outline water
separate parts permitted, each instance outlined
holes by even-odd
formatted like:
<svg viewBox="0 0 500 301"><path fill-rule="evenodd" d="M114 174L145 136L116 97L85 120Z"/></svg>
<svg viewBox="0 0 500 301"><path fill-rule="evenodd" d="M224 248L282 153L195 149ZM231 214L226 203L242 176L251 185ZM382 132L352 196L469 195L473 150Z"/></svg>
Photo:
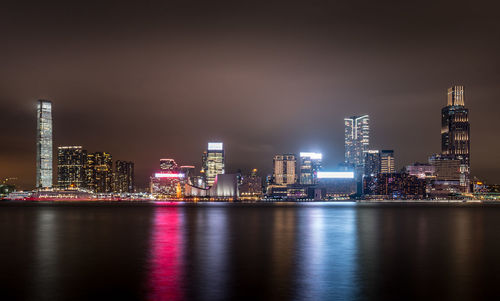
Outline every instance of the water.
<svg viewBox="0 0 500 301"><path fill-rule="evenodd" d="M163 206L123 204L24 204L0 203L0 300L85 300L108 299L137 300L433 300L498 300L500 296L497 280L500 274L500 205L459 205L329 204L233 204L167 205Z"/></svg>

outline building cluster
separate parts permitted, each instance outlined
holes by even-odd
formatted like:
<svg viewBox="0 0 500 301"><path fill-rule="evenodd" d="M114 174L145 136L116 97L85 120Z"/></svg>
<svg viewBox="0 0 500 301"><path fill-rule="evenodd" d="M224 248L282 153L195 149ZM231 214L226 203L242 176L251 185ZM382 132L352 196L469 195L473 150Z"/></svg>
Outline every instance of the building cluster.
<svg viewBox="0 0 500 301"><path fill-rule="evenodd" d="M65 191L65 190L80 191L94 193L132 193L135 191L134 180L134 163L129 161L116 160L113 165L112 155L107 152L88 152L80 146L57 146L57 181L55 185L53 183L53 148L52 125L52 102L45 100L39 100L37 108L37 166L36 187L42 190Z"/></svg>
<svg viewBox="0 0 500 301"><path fill-rule="evenodd" d="M131 193L135 191L134 184L134 162L117 160L113 164L112 155L107 152L88 152L80 146L61 146L57 148L57 184L56 188L61 190L70 189L85 189L92 192L99 193Z"/></svg>
<svg viewBox="0 0 500 301"><path fill-rule="evenodd" d="M463 85L449 88L447 104L441 111L441 153L430 155L427 163L416 163L396 171L394 150L388 149L370 149L370 115L353 116L344 119L344 134L345 154L343 162L332 170L324 170L322 153L308 152L276 154L273 158L273 173L263 181L255 169L248 174L226 174L224 143L220 142L209 142L206 149L202 154L201 170L197 173L194 166L180 165L173 159L160 159L158 168L150 178L149 193L156 199L229 199L256 200L260 199L277 200L323 200L356 198L379 199L408 199L447 198L470 193L475 186L479 190L481 185L472 185L470 177L470 129ZM91 193L131 193L135 191L133 162L117 160L113 163L111 154L106 152L88 152L80 146L58 146L57 151L57 183L53 188L60 191L81 190ZM36 186L40 191L52 187L53 146L52 127L52 105L51 101L39 100L37 111L37 169Z"/></svg>
<svg viewBox="0 0 500 301"><path fill-rule="evenodd" d="M441 153L430 155L427 163L416 163L408 166L399 172L394 173L394 157L392 151L381 151L380 154L368 150L365 154L363 181L363 196L369 198L380 198L384 199L391 198L397 199L410 198L429 198L434 199L451 198L472 192L470 176L470 128L468 116L468 110L465 106L465 95L463 86L453 86L448 89L447 105L441 111ZM379 172L372 172L374 166ZM346 144L346 162L347 160L347 142Z"/></svg>

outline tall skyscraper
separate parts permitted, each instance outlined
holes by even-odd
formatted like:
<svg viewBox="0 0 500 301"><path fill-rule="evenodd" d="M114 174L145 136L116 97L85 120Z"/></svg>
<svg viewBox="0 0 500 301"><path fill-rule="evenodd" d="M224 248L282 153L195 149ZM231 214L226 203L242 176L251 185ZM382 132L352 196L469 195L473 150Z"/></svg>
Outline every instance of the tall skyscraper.
<svg viewBox="0 0 500 301"><path fill-rule="evenodd" d="M393 173L395 172L395 168L394 151L392 150L382 150L380 154L380 173Z"/></svg>
<svg viewBox="0 0 500 301"><path fill-rule="evenodd" d="M364 115L362 116L354 116L344 119L345 125L345 163L353 164L356 168L364 165L364 159L365 153L369 147L369 115Z"/></svg>
<svg viewBox="0 0 500 301"><path fill-rule="evenodd" d="M379 174L381 170L381 162L380 151L378 150L368 150L365 152L364 167L364 175L367 176L375 176Z"/></svg>
<svg viewBox="0 0 500 301"><path fill-rule="evenodd" d="M114 192L125 193L131 193L135 191L134 166L134 162L116 160L115 165L115 170L114 174L115 178L114 185Z"/></svg>
<svg viewBox="0 0 500 301"><path fill-rule="evenodd" d="M74 188L79 188L84 187L85 172L84 167L85 155L86 151L82 149L82 146L58 146L57 163L57 187L61 189Z"/></svg>
<svg viewBox="0 0 500 301"><path fill-rule="evenodd" d="M317 172L321 169L322 159L322 153L306 152L300 152L300 184L317 184Z"/></svg>
<svg viewBox="0 0 500 301"><path fill-rule="evenodd" d="M470 133L469 114L468 110L465 106L465 95L463 86L453 86L448 89L448 97L447 106L443 108L441 112L442 118L441 136L442 138L442 154L446 156L453 156L460 160L462 176L461 184L466 187L466 192L469 192L470 172Z"/></svg>
<svg viewBox="0 0 500 301"><path fill-rule="evenodd" d="M53 147L52 124L52 102L47 100L39 100L37 106L37 147L36 170L36 188L52 188L53 166Z"/></svg>
<svg viewBox="0 0 500 301"><path fill-rule="evenodd" d="M204 153L202 159L202 170L203 176L205 180L205 185L210 188L214 183L215 179L218 174L225 174L225 157L224 150L222 142L209 142L207 149Z"/></svg>
<svg viewBox="0 0 500 301"><path fill-rule="evenodd" d="M274 172L273 171L274 184L281 185L288 185L297 183L296 166L296 156L293 154L280 154L274 156L273 160Z"/></svg>

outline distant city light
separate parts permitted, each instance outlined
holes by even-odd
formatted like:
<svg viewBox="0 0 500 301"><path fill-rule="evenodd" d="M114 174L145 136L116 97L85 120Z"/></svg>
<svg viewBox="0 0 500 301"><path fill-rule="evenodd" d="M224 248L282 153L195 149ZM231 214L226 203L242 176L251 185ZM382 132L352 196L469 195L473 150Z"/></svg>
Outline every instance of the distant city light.
<svg viewBox="0 0 500 301"><path fill-rule="evenodd" d="M320 159L321 161L322 157L322 153L308 152L301 152L300 155L300 157L308 157L312 159Z"/></svg>
<svg viewBox="0 0 500 301"><path fill-rule="evenodd" d="M155 177L158 178L184 178L185 175L182 173L155 173Z"/></svg>
<svg viewBox="0 0 500 301"><path fill-rule="evenodd" d="M211 150L223 150L223 143L221 142L209 142L208 144L208 148L209 152Z"/></svg>
<svg viewBox="0 0 500 301"><path fill-rule="evenodd" d="M318 180L319 179L323 179L342 178L348 178L350 179L354 178L354 172L321 172L321 171L317 173Z"/></svg>

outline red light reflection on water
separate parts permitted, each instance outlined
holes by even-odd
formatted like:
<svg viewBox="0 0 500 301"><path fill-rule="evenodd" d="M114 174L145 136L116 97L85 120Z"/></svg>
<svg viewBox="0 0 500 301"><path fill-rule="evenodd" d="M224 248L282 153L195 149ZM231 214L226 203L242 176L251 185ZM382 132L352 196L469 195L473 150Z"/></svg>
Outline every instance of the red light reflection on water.
<svg viewBox="0 0 500 301"><path fill-rule="evenodd" d="M151 291L149 300L180 300L184 299L182 291L182 228L182 217L177 206L162 208L156 208L152 233L152 239L150 265L151 263L150 286Z"/></svg>

